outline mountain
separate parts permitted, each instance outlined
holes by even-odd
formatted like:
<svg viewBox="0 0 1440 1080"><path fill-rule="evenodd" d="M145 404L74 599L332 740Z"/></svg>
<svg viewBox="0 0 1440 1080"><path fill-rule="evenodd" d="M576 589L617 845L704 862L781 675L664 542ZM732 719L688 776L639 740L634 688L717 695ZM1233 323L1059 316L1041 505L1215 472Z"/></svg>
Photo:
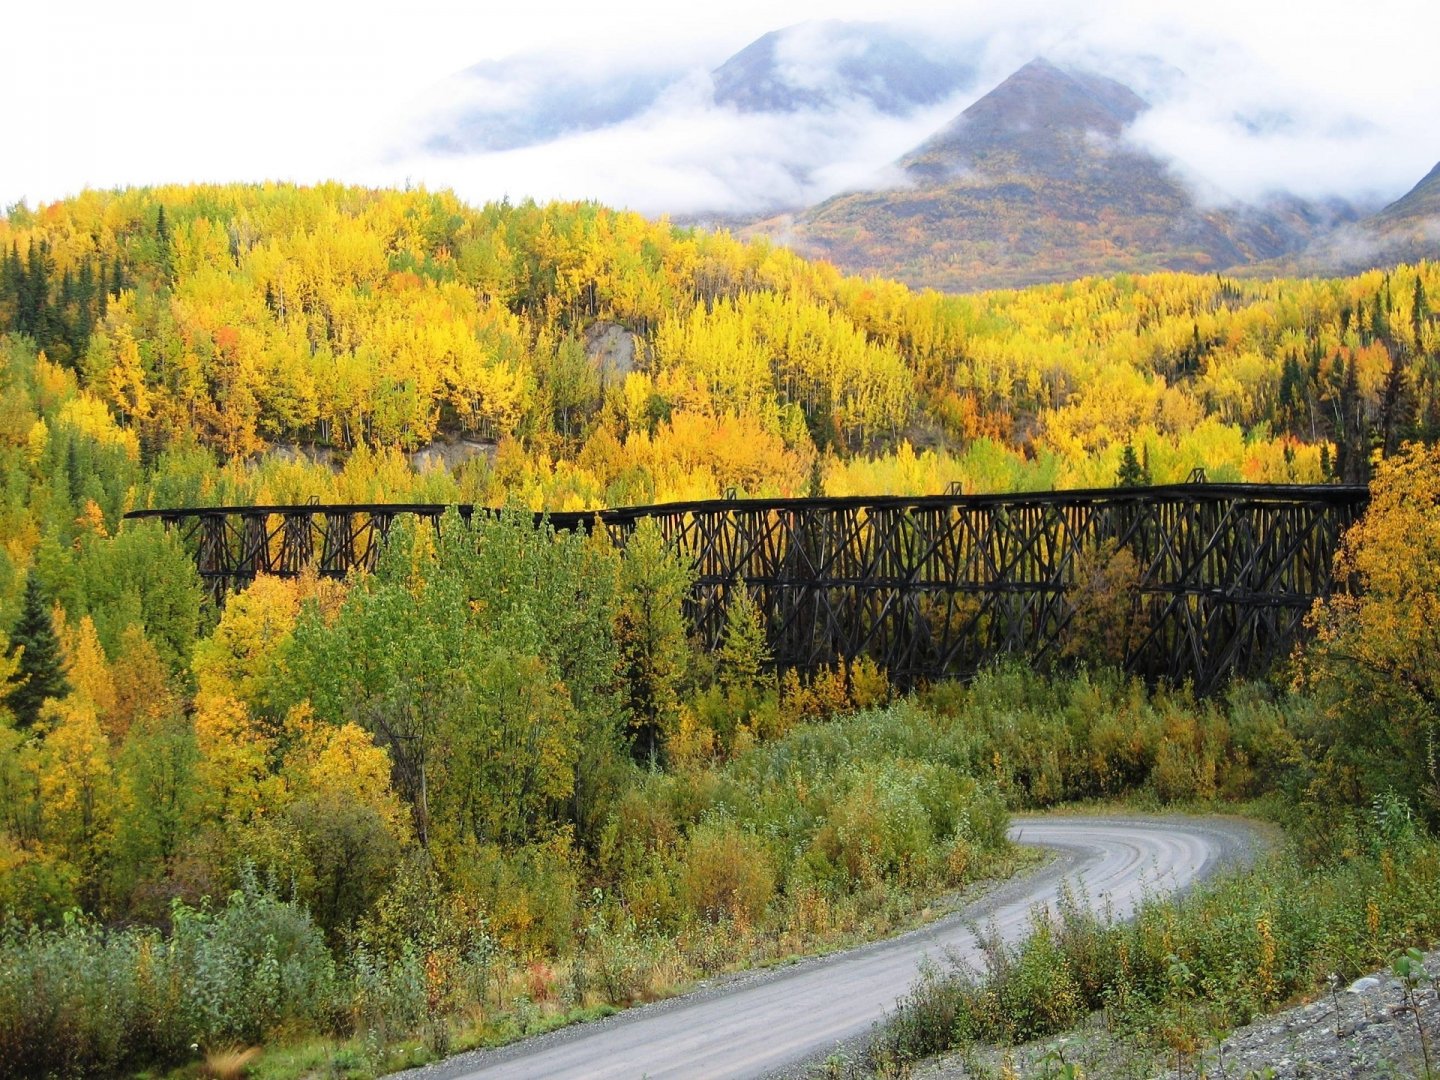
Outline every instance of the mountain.
<svg viewBox="0 0 1440 1080"><path fill-rule="evenodd" d="M960 114L952 123L900 160L900 165L918 182L945 182L964 172L1004 173L1017 170L1054 179L1071 179L1102 159L1096 152L1098 139L1113 143L1146 107L1146 103L1128 88L1107 78L1062 70L1042 58L1030 62Z"/></svg>
<svg viewBox="0 0 1440 1080"><path fill-rule="evenodd" d="M712 73L715 102L746 112L790 113L808 109L830 109L851 102L865 102L881 112L900 116L922 106L937 104L964 87L973 77L973 69L967 64L930 57L895 31L881 24L826 21L805 23L765 34L726 61Z"/></svg>
<svg viewBox="0 0 1440 1080"><path fill-rule="evenodd" d="M856 104L885 116L900 117L941 102L974 81L974 66L960 58L928 52L899 31L881 24L829 20L799 24L765 34L711 70L662 56L579 64L557 53L535 53L477 64L445 80L427 96L421 144L428 153L455 155L495 152L531 146L624 123L665 102L667 92L683 88L684 105L695 108L728 108L747 114L833 113Z"/></svg>
<svg viewBox="0 0 1440 1080"><path fill-rule="evenodd" d="M1440 258L1440 162L1406 194L1376 213L1319 238L1300 254L1266 269L1278 273L1297 273L1337 275L1358 273L1367 269Z"/></svg>
<svg viewBox="0 0 1440 1080"><path fill-rule="evenodd" d="M908 184L890 190L857 192L834 197L790 221L770 222L760 229L778 232L803 254L826 258L850 272L894 276L915 285L962 291L1060 281L1091 274L1170 269L1205 272L1270 258L1301 248L1320 232L1355 215L1344 203L1317 205L1287 196L1258 207L1205 207L1166 163L1126 139L1127 129L1148 106L1139 96L1117 81L1035 60L1024 66L896 163Z"/></svg>
<svg viewBox="0 0 1440 1080"><path fill-rule="evenodd" d="M558 56L535 54L478 64L446 80L434 93L435 109L426 122L430 132L423 145L429 153L462 154L501 151L544 143L572 134L611 126L636 116L652 106L662 93L685 75L682 69L663 66L599 70L579 69Z"/></svg>
<svg viewBox="0 0 1440 1080"><path fill-rule="evenodd" d="M1402 231L1419 225L1430 231L1440 220L1440 163L1437 163L1425 177L1403 197L1391 204L1368 220L1373 227L1379 229L1387 228Z"/></svg>

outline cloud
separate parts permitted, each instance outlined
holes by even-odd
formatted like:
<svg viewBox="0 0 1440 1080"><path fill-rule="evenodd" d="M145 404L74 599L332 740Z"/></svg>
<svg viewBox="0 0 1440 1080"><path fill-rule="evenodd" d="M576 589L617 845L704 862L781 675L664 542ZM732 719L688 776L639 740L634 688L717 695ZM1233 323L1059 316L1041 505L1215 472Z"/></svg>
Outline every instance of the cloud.
<svg viewBox="0 0 1440 1080"><path fill-rule="evenodd" d="M893 161L942 127L979 95L1035 56L1121 80L1153 104L1128 133L1128 140L1170 161L1207 203L1255 202L1282 190L1313 199L1344 197L1374 205L1399 196L1440 157L1440 112L1413 104L1435 101L1440 81L1431 66L1399 73L1364 50L1368 20L1345 19L1344 50L1306 20L1277 22L1238 0L1221 0L1210 17L1138 2L1111 5L1098 16L1090 4L1019 1L949 12L915 5L894 24L899 34L935 57L970 67L973 85L940 104L899 116L885 115L845 82L840 66L860 53L859 41L835 35L833 24L811 23L781 34L774 49L774 74L796 89L834 103L787 113L740 112L715 105L707 71L725 58L691 50L689 71L638 61L624 49L588 57L551 52L542 62L516 61L510 83L496 83L499 68L488 69L482 88L497 124L534 122L544 144L495 153L435 154L413 143L375 175L453 187L468 199L530 196L591 198L653 214L761 214L809 205L843 191L902 183ZM608 123L593 108L589 131L564 133L542 112L587 94L605 104L620 73L674 80L647 109L627 100ZM1357 83L1325 74L1333 56L1344 54ZM537 98L548 72L562 72L559 95ZM1274 37L1283 27L1290 44L1278 47ZM465 110L452 104L451 119Z"/></svg>
<svg viewBox="0 0 1440 1080"><path fill-rule="evenodd" d="M1351 8L1320 0L1299 16L1293 6L1257 4L1250 0L1213 0L1202 7L1139 3L1111 5L1100 15L1087 15L1073 4L1049 7L1040 19L1021 7L1010 21L994 28L988 42L989 75L1041 52L1052 61L1115 78L1152 104L1127 134L1131 142L1167 160L1209 202L1256 201L1282 191L1313 199L1346 198L1373 205L1398 198L1440 159L1440 68L1425 58L1440 27L1440 8L1413 0L1379 0L1359 19Z"/></svg>
<svg viewBox="0 0 1440 1080"><path fill-rule="evenodd" d="M13 103L0 164L0 202L54 200L88 185L277 179L450 184L464 197L593 197L651 212L757 211L807 202L872 179L985 90L1037 55L1116 77L1155 103L1131 137L1166 157L1214 199L1254 198L1279 187L1310 195L1395 199L1440 158L1440 69L1431 56L1440 28L1440 9L1430 0L1371 0L1362 11L1336 0L1313 0L1304 7L1237 0L921 0L730 0L724 5L683 9L666 0L623 0L604 6L557 0L496 7L459 0L410 0L400 12L379 0L355 0L342 11L325 0L141 0L120 8L104 0L73 0L65 4L21 4L7 19L8 55L0 70L0 94ZM972 90L925 114L887 117L860 101L798 112L785 123L718 110L705 92L707 73L766 31L820 17L891 20L930 56L962 61L973 73ZM834 93L837 57L825 55L826 37L812 27L784 39L780 69L797 86ZM550 118L542 145L475 152L463 139L434 143L437 121L504 129L524 122L528 111ZM654 81L658 97L617 95L611 122L594 131L566 132L558 114L626 78ZM490 67L444 79L488 60Z"/></svg>
<svg viewBox="0 0 1440 1080"><path fill-rule="evenodd" d="M374 183L421 181L430 186L449 186L473 200L508 198L587 198L653 215L738 214L764 213L809 205L841 190L897 183L889 164L952 116L961 103L953 99L897 119L863 99L841 98L835 106L784 113L746 112L715 103L709 74L701 68L680 77L645 111L594 130L567 134L535 145L471 154L435 153L429 137L390 157L367 176Z"/></svg>

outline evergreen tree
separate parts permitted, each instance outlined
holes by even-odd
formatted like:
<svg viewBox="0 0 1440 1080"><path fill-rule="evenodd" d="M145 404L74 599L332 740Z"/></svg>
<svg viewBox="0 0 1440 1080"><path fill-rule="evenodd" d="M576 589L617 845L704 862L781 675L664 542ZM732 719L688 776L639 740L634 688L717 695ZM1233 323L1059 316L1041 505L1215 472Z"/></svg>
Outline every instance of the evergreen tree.
<svg viewBox="0 0 1440 1080"><path fill-rule="evenodd" d="M1118 487L1133 487L1150 486L1151 480L1147 468L1141 463L1131 443L1127 443L1123 452L1121 465L1117 473L1116 481Z"/></svg>
<svg viewBox="0 0 1440 1080"><path fill-rule="evenodd" d="M825 494L824 481L824 463L822 455L817 452L812 461L807 491L807 496L811 498L823 498Z"/></svg>
<svg viewBox="0 0 1440 1080"><path fill-rule="evenodd" d="M1381 295L1375 296L1372 324L1372 333L1375 338L1388 341L1390 334L1389 322L1387 313Z"/></svg>
<svg viewBox="0 0 1440 1080"><path fill-rule="evenodd" d="M158 208L156 223L156 235L157 265L163 280L169 280L171 273L171 230L165 213L165 209L163 205Z"/></svg>
<svg viewBox="0 0 1440 1080"><path fill-rule="evenodd" d="M1412 433L1416 410L1408 379L1398 354L1393 359L1383 387L1379 425L1379 443L1383 456L1388 457L1395 452L1400 441Z"/></svg>
<svg viewBox="0 0 1440 1080"><path fill-rule="evenodd" d="M70 689L62 668L60 648L49 607L38 579L32 570L28 577L20 616L11 634L11 657L18 655L18 680L5 698L20 727L27 728L33 725L39 717L42 706L46 699L64 697Z"/></svg>
<svg viewBox="0 0 1440 1080"><path fill-rule="evenodd" d="M1365 483L1368 479L1368 461L1364 415L1364 404L1358 383L1358 364L1353 361L1347 365L1342 362L1342 379L1338 401L1338 419L1336 435L1337 448L1336 465L1337 474L1343 483Z"/></svg>
<svg viewBox="0 0 1440 1080"><path fill-rule="evenodd" d="M626 543L620 578L620 601L616 621L616 637L629 698L633 754L639 761L656 761L679 715L680 691L689 663L689 649L682 606L691 584L691 571L668 546L653 519L641 521Z"/></svg>

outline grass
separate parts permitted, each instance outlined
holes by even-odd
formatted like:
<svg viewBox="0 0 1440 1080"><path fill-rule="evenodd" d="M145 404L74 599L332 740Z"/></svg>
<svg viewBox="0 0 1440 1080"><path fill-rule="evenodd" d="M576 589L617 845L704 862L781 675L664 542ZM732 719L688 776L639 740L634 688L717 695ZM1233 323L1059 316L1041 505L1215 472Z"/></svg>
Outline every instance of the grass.
<svg viewBox="0 0 1440 1080"><path fill-rule="evenodd" d="M235 1045L206 1051L200 1073L211 1080L235 1080L248 1075L251 1067L261 1055L261 1048L254 1046L247 1047Z"/></svg>

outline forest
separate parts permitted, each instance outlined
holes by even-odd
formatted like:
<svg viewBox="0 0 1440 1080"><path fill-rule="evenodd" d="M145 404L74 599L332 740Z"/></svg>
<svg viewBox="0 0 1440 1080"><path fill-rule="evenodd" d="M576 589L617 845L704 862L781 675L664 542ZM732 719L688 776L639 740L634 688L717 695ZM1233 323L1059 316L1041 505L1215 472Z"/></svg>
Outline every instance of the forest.
<svg viewBox="0 0 1440 1080"><path fill-rule="evenodd" d="M1295 875L1349 872L1357 890L1383 861L1434 898L1440 852L1429 831L1440 818L1440 455L1440 269L1429 262L1335 280L1241 280L1175 273L1103 279L956 297L844 276L776 247L582 204L466 206L447 193L269 185L96 191L0 219L0 1077L198 1069L217 1056L264 1045L267 1075L370 1075L674 992L703 976L877 936L922 919L938 898L1024 862L1004 837L1010 811L1101 799L1151 806L1245 806L1286 823ZM681 610L691 570L644 526L619 551L601 537L556 532L531 514L717 496L1011 491L1184 480L1198 466L1211 480L1372 482L1372 509L1344 542L1336 578L1356 584L1311 612L1309 644L1270 678L1200 701L1185 687L1146 687L1115 672L1103 650L1079 648L1042 672L1012 665L903 696L867 661L805 679L773 670L759 618L738 587L717 652L688 641ZM307 501L471 502L509 512L396 531L373 574L260 580L216 605L180 536L122 515L137 508ZM1348 969L1440 930L1434 902L1407 905L1389 895L1360 913L1371 951L1335 949ZM1252 994L1257 1010L1303 988L1313 961L1297 951L1285 977Z"/></svg>

